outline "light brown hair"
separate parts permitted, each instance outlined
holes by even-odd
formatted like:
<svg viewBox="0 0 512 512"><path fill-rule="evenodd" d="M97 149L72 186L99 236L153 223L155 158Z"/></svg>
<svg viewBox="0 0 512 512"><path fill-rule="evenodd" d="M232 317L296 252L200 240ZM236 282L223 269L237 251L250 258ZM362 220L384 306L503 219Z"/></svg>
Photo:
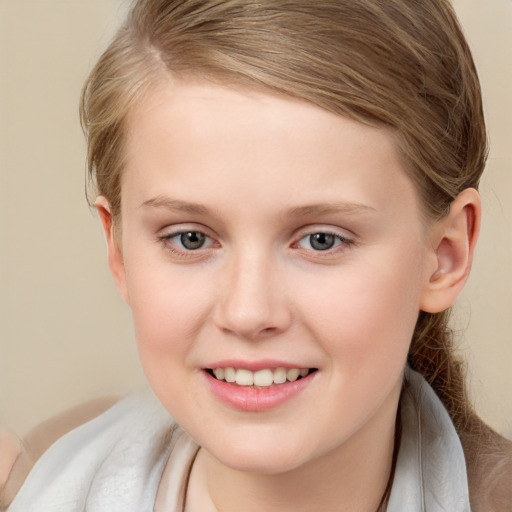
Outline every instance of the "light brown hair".
<svg viewBox="0 0 512 512"><path fill-rule="evenodd" d="M92 72L84 87L81 108L82 123L88 138L88 162L90 175L96 185L95 191L109 200L114 218L119 217L123 166L123 147L127 116L152 85L167 76L201 76L233 84L247 85L306 100L326 110L374 125L386 126L393 132L409 173L421 198L426 219L439 219L448 212L453 199L464 189L478 186L487 156L487 145L480 86L470 51L450 3L446 0L237 0L138 0L120 30ZM448 312L438 314L420 313L410 349L409 364L424 375L444 403L464 444L469 463L479 465L473 449L476 438L490 432L475 416L467 396L463 365L455 358L451 334L447 326Z"/></svg>

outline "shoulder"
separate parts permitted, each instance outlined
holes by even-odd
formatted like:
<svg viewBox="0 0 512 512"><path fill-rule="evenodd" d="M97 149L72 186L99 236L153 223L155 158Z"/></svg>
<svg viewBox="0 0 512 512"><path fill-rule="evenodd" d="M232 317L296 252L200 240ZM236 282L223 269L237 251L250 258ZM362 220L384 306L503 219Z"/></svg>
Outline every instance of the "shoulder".
<svg viewBox="0 0 512 512"><path fill-rule="evenodd" d="M474 512L512 512L512 442L506 439L494 431L475 415L468 430L461 438L467 466L471 505Z"/></svg>
<svg viewBox="0 0 512 512"><path fill-rule="evenodd" d="M57 440L36 463L8 510L17 511L47 510L64 511L82 510L79 505L97 496L101 501L103 489L113 486L120 496L109 495L108 499L127 500L135 504L150 492L143 489L143 481L151 485L153 479L157 479L158 466L163 466L165 454L174 426L173 421L152 395L144 393L123 399L93 420L81 425Z"/></svg>
<svg viewBox="0 0 512 512"><path fill-rule="evenodd" d="M68 409L42 422L29 431L22 439L7 429L0 429L0 452L2 456L0 462L0 511L5 509L19 490L31 469L44 452L57 440L75 428L99 416L121 399L116 396L105 396L89 400Z"/></svg>

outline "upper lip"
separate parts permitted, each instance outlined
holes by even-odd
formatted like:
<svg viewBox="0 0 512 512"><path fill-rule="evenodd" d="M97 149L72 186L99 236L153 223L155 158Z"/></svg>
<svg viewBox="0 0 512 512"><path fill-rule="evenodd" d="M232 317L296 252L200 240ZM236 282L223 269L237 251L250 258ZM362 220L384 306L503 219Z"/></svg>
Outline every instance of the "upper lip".
<svg viewBox="0 0 512 512"><path fill-rule="evenodd" d="M204 367L204 369L229 368L242 369L249 370L254 372L265 369L274 369L279 368L294 369L312 368L311 366L287 362L271 359L266 359L255 361L250 361L235 359L226 359L213 362Z"/></svg>

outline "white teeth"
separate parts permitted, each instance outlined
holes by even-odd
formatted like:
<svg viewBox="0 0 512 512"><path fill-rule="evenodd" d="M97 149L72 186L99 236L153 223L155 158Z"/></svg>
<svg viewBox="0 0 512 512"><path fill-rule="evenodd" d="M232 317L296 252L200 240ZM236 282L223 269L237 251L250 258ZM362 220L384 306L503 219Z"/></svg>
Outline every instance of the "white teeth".
<svg viewBox="0 0 512 512"><path fill-rule="evenodd" d="M308 375L310 370L306 368L304 369L292 368L288 369L281 367L274 369L276 370L265 369L254 372L244 369L237 369L229 367L227 368L216 368L212 370L215 377L219 380L224 380L229 383L235 383L240 386L254 386L262 388L270 387L274 384L283 384L287 381L294 382L300 377L304 377Z"/></svg>
<svg viewBox="0 0 512 512"><path fill-rule="evenodd" d="M287 372L286 377L288 381L292 382L296 381L299 376L300 372L300 370L298 369L289 369Z"/></svg>
<svg viewBox="0 0 512 512"><path fill-rule="evenodd" d="M274 377L272 371L269 369L264 369L254 373L254 386L266 387L271 386L274 381Z"/></svg>
<svg viewBox="0 0 512 512"><path fill-rule="evenodd" d="M225 372L223 368L218 368L214 370L213 371L213 372L215 376L218 380L224 380Z"/></svg>
<svg viewBox="0 0 512 512"><path fill-rule="evenodd" d="M243 386L252 386L254 383L254 375L252 371L242 369L238 369L236 372L236 378L235 380L238 385Z"/></svg>
<svg viewBox="0 0 512 512"><path fill-rule="evenodd" d="M235 382L236 378L236 373L234 368L225 368L224 371L224 380L225 378L226 382L231 383Z"/></svg>
<svg viewBox="0 0 512 512"><path fill-rule="evenodd" d="M274 383L277 384L281 384L286 382L287 369L283 368L277 368L274 373Z"/></svg>

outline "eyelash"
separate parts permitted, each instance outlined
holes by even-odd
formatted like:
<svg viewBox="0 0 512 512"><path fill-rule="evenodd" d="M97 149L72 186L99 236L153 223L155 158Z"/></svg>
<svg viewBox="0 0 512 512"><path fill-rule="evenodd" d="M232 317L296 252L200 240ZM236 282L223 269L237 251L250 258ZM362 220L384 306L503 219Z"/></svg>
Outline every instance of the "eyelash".
<svg viewBox="0 0 512 512"><path fill-rule="evenodd" d="M204 251L210 250L212 246L216 244L215 240L202 231L197 229L191 229L189 230L181 230L159 236L158 239L163 245L165 250L173 254L183 258L191 258L198 257L200 254L204 256ZM355 243L354 241L339 234L329 231L319 230L317 231L311 231L304 233L297 241L292 244L292 248L302 249L305 251L327 256L335 253L342 252ZM188 233L192 233L204 236L206 240L210 242L207 247L202 246L195 249L179 248L176 243L171 241ZM322 235L335 238L334 245L324 250L316 250L313 248L308 249L300 246L300 243L309 239L309 244L311 247L311 237L316 235Z"/></svg>
<svg viewBox="0 0 512 512"><path fill-rule="evenodd" d="M204 251L209 249L211 245L215 245L215 241L212 238L202 231L197 229L191 229L187 230L181 230L159 236L158 239L162 244L165 250L173 254L183 258L192 258L196 257L200 254L204 255ZM211 241L206 248L202 246L195 249L179 248L176 243L171 241L188 233L192 233L204 236L206 240Z"/></svg>
<svg viewBox="0 0 512 512"><path fill-rule="evenodd" d="M346 250L349 246L353 245L354 241L334 232L321 230L317 231L311 231L305 234L296 242L293 245L301 248L299 244L305 240L309 240L309 244L311 247L312 238L316 235L321 235L330 237L334 237L334 245L330 247L323 250L319 249L317 250L313 249L304 249L321 255L323 254L327 255L331 255L340 251Z"/></svg>

